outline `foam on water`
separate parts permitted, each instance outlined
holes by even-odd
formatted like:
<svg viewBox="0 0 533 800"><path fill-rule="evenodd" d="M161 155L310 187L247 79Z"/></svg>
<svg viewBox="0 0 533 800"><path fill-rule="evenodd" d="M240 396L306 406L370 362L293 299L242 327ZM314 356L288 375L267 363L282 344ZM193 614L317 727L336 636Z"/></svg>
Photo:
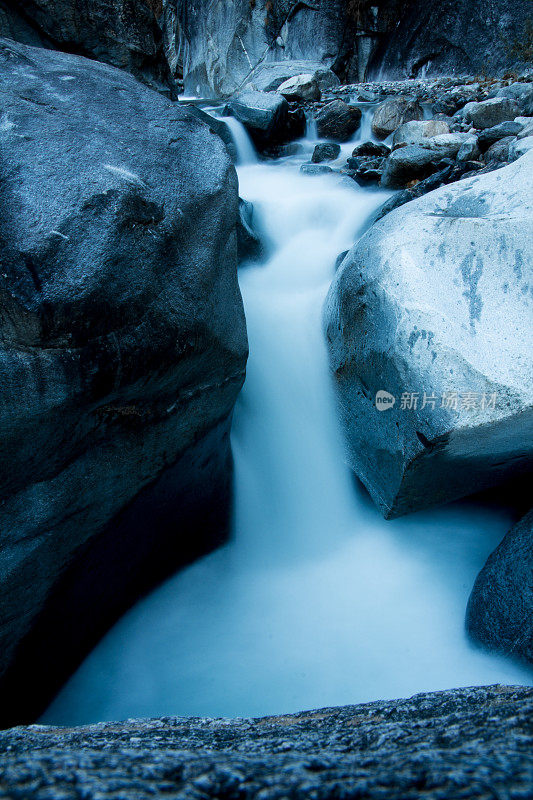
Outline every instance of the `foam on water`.
<svg viewBox="0 0 533 800"><path fill-rule="evenodd" d="M527 683L530 675L512 662L477 651L464 636L464 610L475 576L512 521L511 512L462 503L385 523L343 464L343 451L321 327L321 310L338 253L350 247L386 195L364 190L335 176L306 177L299 174L295 160L279 164L242 166L239 170L241 195L255 204L255 215L270 246L269 262L240 270L250 341L250 357L246 384L236 407L232 439L235 461L235 522L231 542L175 576L127 613L89 656L43 717L44 722L66 724L155 715L249 716L409 695L420 691L494 682Z"/></svg>

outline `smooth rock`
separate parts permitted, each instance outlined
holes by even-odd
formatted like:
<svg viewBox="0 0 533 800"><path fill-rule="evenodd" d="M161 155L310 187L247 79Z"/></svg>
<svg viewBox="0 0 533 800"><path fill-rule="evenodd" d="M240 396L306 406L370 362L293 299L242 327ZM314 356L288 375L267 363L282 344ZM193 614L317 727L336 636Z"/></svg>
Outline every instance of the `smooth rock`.
<svg viewBox="0 0 533 800"><path fill-rule="evenodd" d="M444 502L490 487L533 467L533 368L530 340L533 222L533 198L530 187L533 153L529 153L507 167L443 187L396 210L372 226L346 257L332 284L325 307L325 322L332 371L347 439L350 463L385 516L392 517ZM376 397L381 390L395 397L395 404L376 406Z"/></svg>
<svg viewBox="0 0 533 800"><path fill-rule="evenodd" d="M282 142L286 137L289 107L285 98L278 94L247 90L239 95L228 104L232 113L246 128L252 139L258 148L262 149L270 145Z"/></svg>
<svg viewBox="0 0 533 800"><path fill-rule="evenodd" d="M238 260L240 264L249 261L257 261L261 260L264 254L264 246L259 234L254 226L254 208L252 203L239 198L239 216L237 224L237 240Z"/></svg>
<svg viewBox="0 0 533 800"><path fill-rule="evenodd" d="M520 139L533 135L533 117L517 117L515 121L523 125L521 132L516 137Z"/></svg>
<svg viewBox="0 0 533 800"><path fill-rule="evenodd" d="M331 167L323 164L314 164L310 163L301 165L300 170L301 173L314 176L328 174L334 171Z"/></svg>
<svg viewBox="0 0 533 800"><path fill-rule="evenodd" d="M387 188L402 188L410 181L427 177L437 169L437 162L442 158L435 151L418 145L408 145L393 151L386 160L382 180L382 185Z"/></svg>
<svg viewBox="0 0 533 800"><path fill-rule="evenodd" d="M339 144L327 142L329 143L320 143L315 146L311 159L313 163L320 163L324 161L329 161L337 159L339 157L341 149Z"/></svg>
<svg viewBox="0 0 533 800"><path fill-rule="evenodd" d="M372 121L372 132L379 139L385 139L406 122L417 120L423 120L424 114L423 110L418 101L400 96L399 97L386 101L378 106L375 111Z"/></svg>
<svg viewBox="0 0 533 800"><path fill-rule="evenodd" d="M527 153L533 149L533 135L516 141L510 141L508 148L509 160L515 160L519 158Z"/></svg>
<svg viewBox="0 0 533 800"><path fill-rule="evenodd" d="M387 145L383 144L378 144L372 141L368 141L356 146L352 152L352 157L357 157L361 156L364 157L368 156L375 157L384 157L389 155L391 151Z"/></svg>
<svg viewBox="0 0 533 800"><path fill-rule="evenodd" d="M523 659L533 665L533 510L507 533L499 546L490 556L477 578L469 600L466 615L466 629L472 638L490 649Z"/></svg>
<svg viewBox="0 0 533 800"><path fill-rule="evenodd" d="M514 137L518 135L523 129L524 125L519 122L510 120L499 124L491 128L486 129L481 132L478 137L478 142L481 150L485 151L492 145L504 138L509 136Z"/></svg>
<svg viewBox="0 0 533 800"><path fill-rule="evenodd" d="M277 90L279 94L283 95L288 100L313 101L320 101L321 93L316 79L313 74L307 73L296 76L283 82Z"/></svg>
<svg viewBox="0 0 533 800"><path fill-rule="evenodd" d="M442 120L414 120L403 124L394 132L393 139L393 147L402 144L419 144L431 137L443 134L450 134L450 129L447 123Z"/></svg>
<svg viewBox="0 0 533 800"><path fill-rule="evenodd" d="M320 109L315 118L319 137L330 139L340 142L348 141L360 127L362 112L358 107L350 106L341 100L334 100Z"/></svg>
<svg viewBox="0 0 533 800"><path fill-rule="evenodd" d="M470 102L456 115L466 122L481 130L493 127L503 122L513 120L518 116L519 111L518 104L514 100L503 97L490 99L480 102Z"/></svg>
<svg viewBox="0 0 533 800"><path fill-rule="evenodd" d="M222 541L227 533L231 487L230 423L233 406L244 378L247 350L245 321L236 272L237 176L222 141L202 123L125 72L91 60L0 40L0 87L3 101L0 140L0 257L2 272L0 439L0 725L34 718L111 623L158 580Z"/></svg>
<svg viewBox="0 0 533 800"><path fill-rule="evenodd" d="M77 728L64 728L35 726L0 731L0 785L6 797L64 800L122 798L129 800L149 800L166 796L182 800L280 800L287 797L296 800L356 800L487 800L494 797L526 800L533 782L531 718L533 714L533 689L526 687L490 686L420 694L405 700L392 700L288 714L256 719L202 719L178 717L103 723Z"/></svg>

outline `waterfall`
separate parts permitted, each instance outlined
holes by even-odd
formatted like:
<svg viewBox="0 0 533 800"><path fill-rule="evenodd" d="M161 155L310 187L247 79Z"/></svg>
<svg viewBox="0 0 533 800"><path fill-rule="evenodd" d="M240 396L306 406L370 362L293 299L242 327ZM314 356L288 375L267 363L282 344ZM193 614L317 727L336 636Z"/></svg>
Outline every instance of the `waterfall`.
<svg viewBox="0 0 533 800"><path fill-rule="evenodd" d="M247 716L405 696L421 691L488 683L528 683L528 672L509 661L477 650L466 639L463 620L468 595L478 572L513 520L507 511L460 502L386 523L344 465L343 450L321 328L321 311L338 253L350 247L386 196L381 192L362 189L335 175L307 177L300 174L298 157L274 164L255 164L239 167L240 194L254 203L255 216L270 246L270 261L240 271L250 342L250 357L246 383L235 411L232 441L235 460L235 519L231 542L176 575L128 612L99 644L44 715L44 722L70 724L129 717L166 715Z"/></svg>
<svg viewBox="0 0 533 800"><path fill-rule="evenodd" d="M233 117L229 116L224 116L223 121L229 129L237 152L237 165L243 165L256 163L257 159L256 153L252 142L243 124Z"/></svg>

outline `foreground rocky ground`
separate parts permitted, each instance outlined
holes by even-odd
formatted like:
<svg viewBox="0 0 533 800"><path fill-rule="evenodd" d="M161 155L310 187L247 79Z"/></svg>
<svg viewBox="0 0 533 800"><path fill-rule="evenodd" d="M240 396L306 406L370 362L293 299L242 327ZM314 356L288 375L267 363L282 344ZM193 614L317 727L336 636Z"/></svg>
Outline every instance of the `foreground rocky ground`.
<svg viewBox="0 0 533 800"><path fill-rule="evenodd" d="M237 800L330 799L406 800L423 797L429 800L479 799L488 800L527 800L533 789L533 689L499 686L491 686L417 695L410 699L370 703L260 719L221 719L169 718L108 723L67 729L33 726L0 732L0 749L5 753L0 766L0 798L12 800L52 800L121 798L133 800L163 796L177 800Z"/></svg>

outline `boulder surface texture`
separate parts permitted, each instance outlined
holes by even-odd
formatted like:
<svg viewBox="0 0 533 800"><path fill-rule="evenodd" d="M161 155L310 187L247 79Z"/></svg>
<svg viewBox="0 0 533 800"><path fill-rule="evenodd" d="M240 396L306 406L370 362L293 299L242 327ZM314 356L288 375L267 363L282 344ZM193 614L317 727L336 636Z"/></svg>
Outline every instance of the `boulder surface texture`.
<svg viewBox="0 0 533 800"><path fill-rule="evenodd" d="M533 468L533 369L531 347L533 243L533 199L530 188L533 155L532 151L509 166L441 188L394 211L374 225L351 250L337 274L326 301L325 320L332 369L347 438L349 462L387 518L458 498L497 484L518 473Z"/></svg>
<svg viewBox="0 0 533 800"><path fill-rule="evenodd" d="M490 800L496 797L525 800L533 785L532 746L533 690L519 687L491 686L415 695L412 699L376 702L258 719L226 719L168 718L107 723L71 729L36 726L0 731L0 798L46 800L50 798L100 800L120 797L141 800L165 796L180 800L255 800L363 798L367 800Z"/></svg>
<svg viewBox="0 0 533 800"><path fill-rule="evenodd" d="M0 374L2 389L0 400L0 721L32 719L106 628L141 594L176 567L217 544L226 533L231 479L231 458L228 437L232 408L244 378L247 342L242 303L236 277L238 200L236 172L222 142L208 127L122 71L87 59L0 40L0 85L3 105L0 132Z"/></svg>
<svg viewBox="0 0 533 800"><path fill-rule="evenodd" d="M166 57L162 31L158 21L163 11L163 0L72 0L0 0L0 36L6 36L23 42L83 55L129 71L139 79L155 88L168 92L173 91L169 65Z"/></svg>
<svg viewBox="0 0 533 800"><path fill-rule="evenodd" d="M531 511L509 531L498 547L490 556L476 581L467 607L466 622L467 629L472 638L488 647L523 659L533 665L533 511Z"/></svg>

